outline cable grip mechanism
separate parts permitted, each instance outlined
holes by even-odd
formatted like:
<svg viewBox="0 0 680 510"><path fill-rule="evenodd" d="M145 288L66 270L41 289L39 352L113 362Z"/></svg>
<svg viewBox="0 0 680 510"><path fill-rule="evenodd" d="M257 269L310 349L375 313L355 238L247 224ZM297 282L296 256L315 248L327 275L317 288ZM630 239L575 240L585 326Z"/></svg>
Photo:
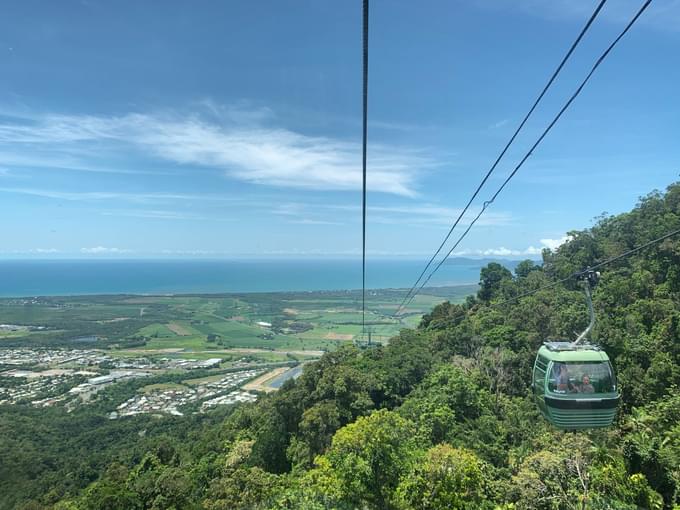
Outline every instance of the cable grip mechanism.
<svg viewBox="0 0 680 510"><path fill-rule="evenodd" d="M579 275L579 279L584 283L584 288L590 317L590 321L587 327L577 338L573 343L574 346L578 344L582 341L589 335L593 328L595 323L595 315L593 306L591 289L598 283L600 276L600 272L589 269L587 269Z"/></svg>

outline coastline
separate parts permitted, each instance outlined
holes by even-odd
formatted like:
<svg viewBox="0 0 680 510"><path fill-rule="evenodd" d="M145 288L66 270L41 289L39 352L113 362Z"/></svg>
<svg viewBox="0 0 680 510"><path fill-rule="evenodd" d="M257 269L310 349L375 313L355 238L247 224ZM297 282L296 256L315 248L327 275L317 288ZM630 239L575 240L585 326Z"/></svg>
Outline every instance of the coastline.
<svg viewBox="0 0 680 510"><path fill-rule="evenodd" d="M79 296L116 295L161 296L308 292L354 292L361 287L361 266L352 260L299 260L255 261L166 261L110 260L84 261L0 260L0 298L20 298L56 296L71 297ZM366 288L373 292L387 289L397 291L410 288L423 267L422 261L404 260L375 260L368 263ZM455 287L477 285L479 273L484 261L465 261L459 264L442 266L427 288Z"/></svg>

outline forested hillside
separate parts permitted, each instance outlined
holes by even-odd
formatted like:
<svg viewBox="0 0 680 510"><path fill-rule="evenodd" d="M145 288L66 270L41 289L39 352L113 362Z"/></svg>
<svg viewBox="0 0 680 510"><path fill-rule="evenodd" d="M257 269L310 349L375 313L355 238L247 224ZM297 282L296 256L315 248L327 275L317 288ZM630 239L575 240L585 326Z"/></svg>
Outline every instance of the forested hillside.
<svg viewBox="0 0 680 510"><path fill-rule="evenodd" d="M611 429L572 433L555 431L541 418L529 396L532 365L537 349L545 339L572 339L586 326L588 318L583 292L575 280L553 286L516 301L498 304L629 250L680 227L680 185L672 185L666 192L647 195L631 213L601 217L591 229L571 232L572 239L553 252L545 251L542 266L525 260L513 272L493 263L482 270L480 292L461 305L441 304L425 317L417 330L404 330L385 347L363 350L344 348L308 365L299 380L289 382L276 394L264 396L255 404L244 405L220 422L179 437L170 435L142 452L121 451L97 480L78 491L55 480L56 489L26 504L24 508L152 509L431 509L478 508L597 509L672 508L680 506L680 237L670 239L603 268L600 284L593 293L598 320L592 338L607 350L617 373L623 402L616 423Z"/></svg>

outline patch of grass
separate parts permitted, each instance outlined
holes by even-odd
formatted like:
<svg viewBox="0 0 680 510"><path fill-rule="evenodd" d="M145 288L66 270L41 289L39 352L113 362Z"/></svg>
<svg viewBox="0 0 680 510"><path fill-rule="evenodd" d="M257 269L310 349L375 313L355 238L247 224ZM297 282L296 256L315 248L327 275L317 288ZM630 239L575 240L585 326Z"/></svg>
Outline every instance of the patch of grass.
<svg viewBox="0 0 680 510"><path fill-rule="evenodd" d="M146 349L156 349L179 348L187 350L203 350L212 347L203 336L185 336L181 337L174 335L171 337L160 337L149 340L144 347Z"/></svg>
<svg viewBox="0 0 680 510"><path fill-rule="evenodd" d="M220 381L221 379L225 378L227 374L223 373L214 375L200 378L190 379L184 380L183 383L187 385L193 386L203 384Z"/></svg>
<svg viewBox="0 0 680 510"><path fill-rule="evenodd" d="M184 325L177 322L171 322L166 325L168 329L174 333L179 336L188 336L192 334L191 329Z"/></svg>
<svg viewBox="0 0 680 510"><path fill-rule="evenodd" d="M138 331L138 334L142 336L156 338L160 338L175 337L178 335L169 329L165 324L151 324L146 326Z"/></svg>
<svg viewBox="0 0 680 510"><path fill-rule="evenodd" d="M140 392L146 393L150 393L158 391L171 390L183 390L187 389L187 386L181 384L175 383L156 383L158 384L153 384L145 386L140 389Z"/></svg>

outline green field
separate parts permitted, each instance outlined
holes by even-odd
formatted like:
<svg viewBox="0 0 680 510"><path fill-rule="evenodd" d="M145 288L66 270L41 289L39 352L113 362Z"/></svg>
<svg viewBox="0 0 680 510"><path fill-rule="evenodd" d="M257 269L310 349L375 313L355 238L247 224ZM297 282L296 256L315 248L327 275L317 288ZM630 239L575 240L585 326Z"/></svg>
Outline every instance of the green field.
<svg viewBox="0 0 680 510"><path fill-rule="evenodd" d="M37 298L29 301L21 299L0 299L0 324L43 327L44 331L0 331L0 347L41 346L47 347L106 348L123 356L160 353L168 356L178 354L172 350L195 354L197 358L214 356L216 352L227 353L234 349L252 349L261 357L263 352L292 351L299 357L308 351L334 350L344 343L365 339L362 333L361 292L356 291L336 291L203 295L140 296L124 295ZM416 326L422 315L444 300L460 301L476 290L476 286L466 286L425 289L401 314L395 315L397 307L405 295L405 290L372 290L367 293L366 327L374 340L386 342L402 328Z"/></svg>
<svg viewBox="0 0 680 510"><path fill-rule="evenodd" d="M144 393L150 393L158 391L171 390L186 390L187 386L181 384L175 383L156 383L158 384L153 384L142 387L140 391Z"/></svg>

